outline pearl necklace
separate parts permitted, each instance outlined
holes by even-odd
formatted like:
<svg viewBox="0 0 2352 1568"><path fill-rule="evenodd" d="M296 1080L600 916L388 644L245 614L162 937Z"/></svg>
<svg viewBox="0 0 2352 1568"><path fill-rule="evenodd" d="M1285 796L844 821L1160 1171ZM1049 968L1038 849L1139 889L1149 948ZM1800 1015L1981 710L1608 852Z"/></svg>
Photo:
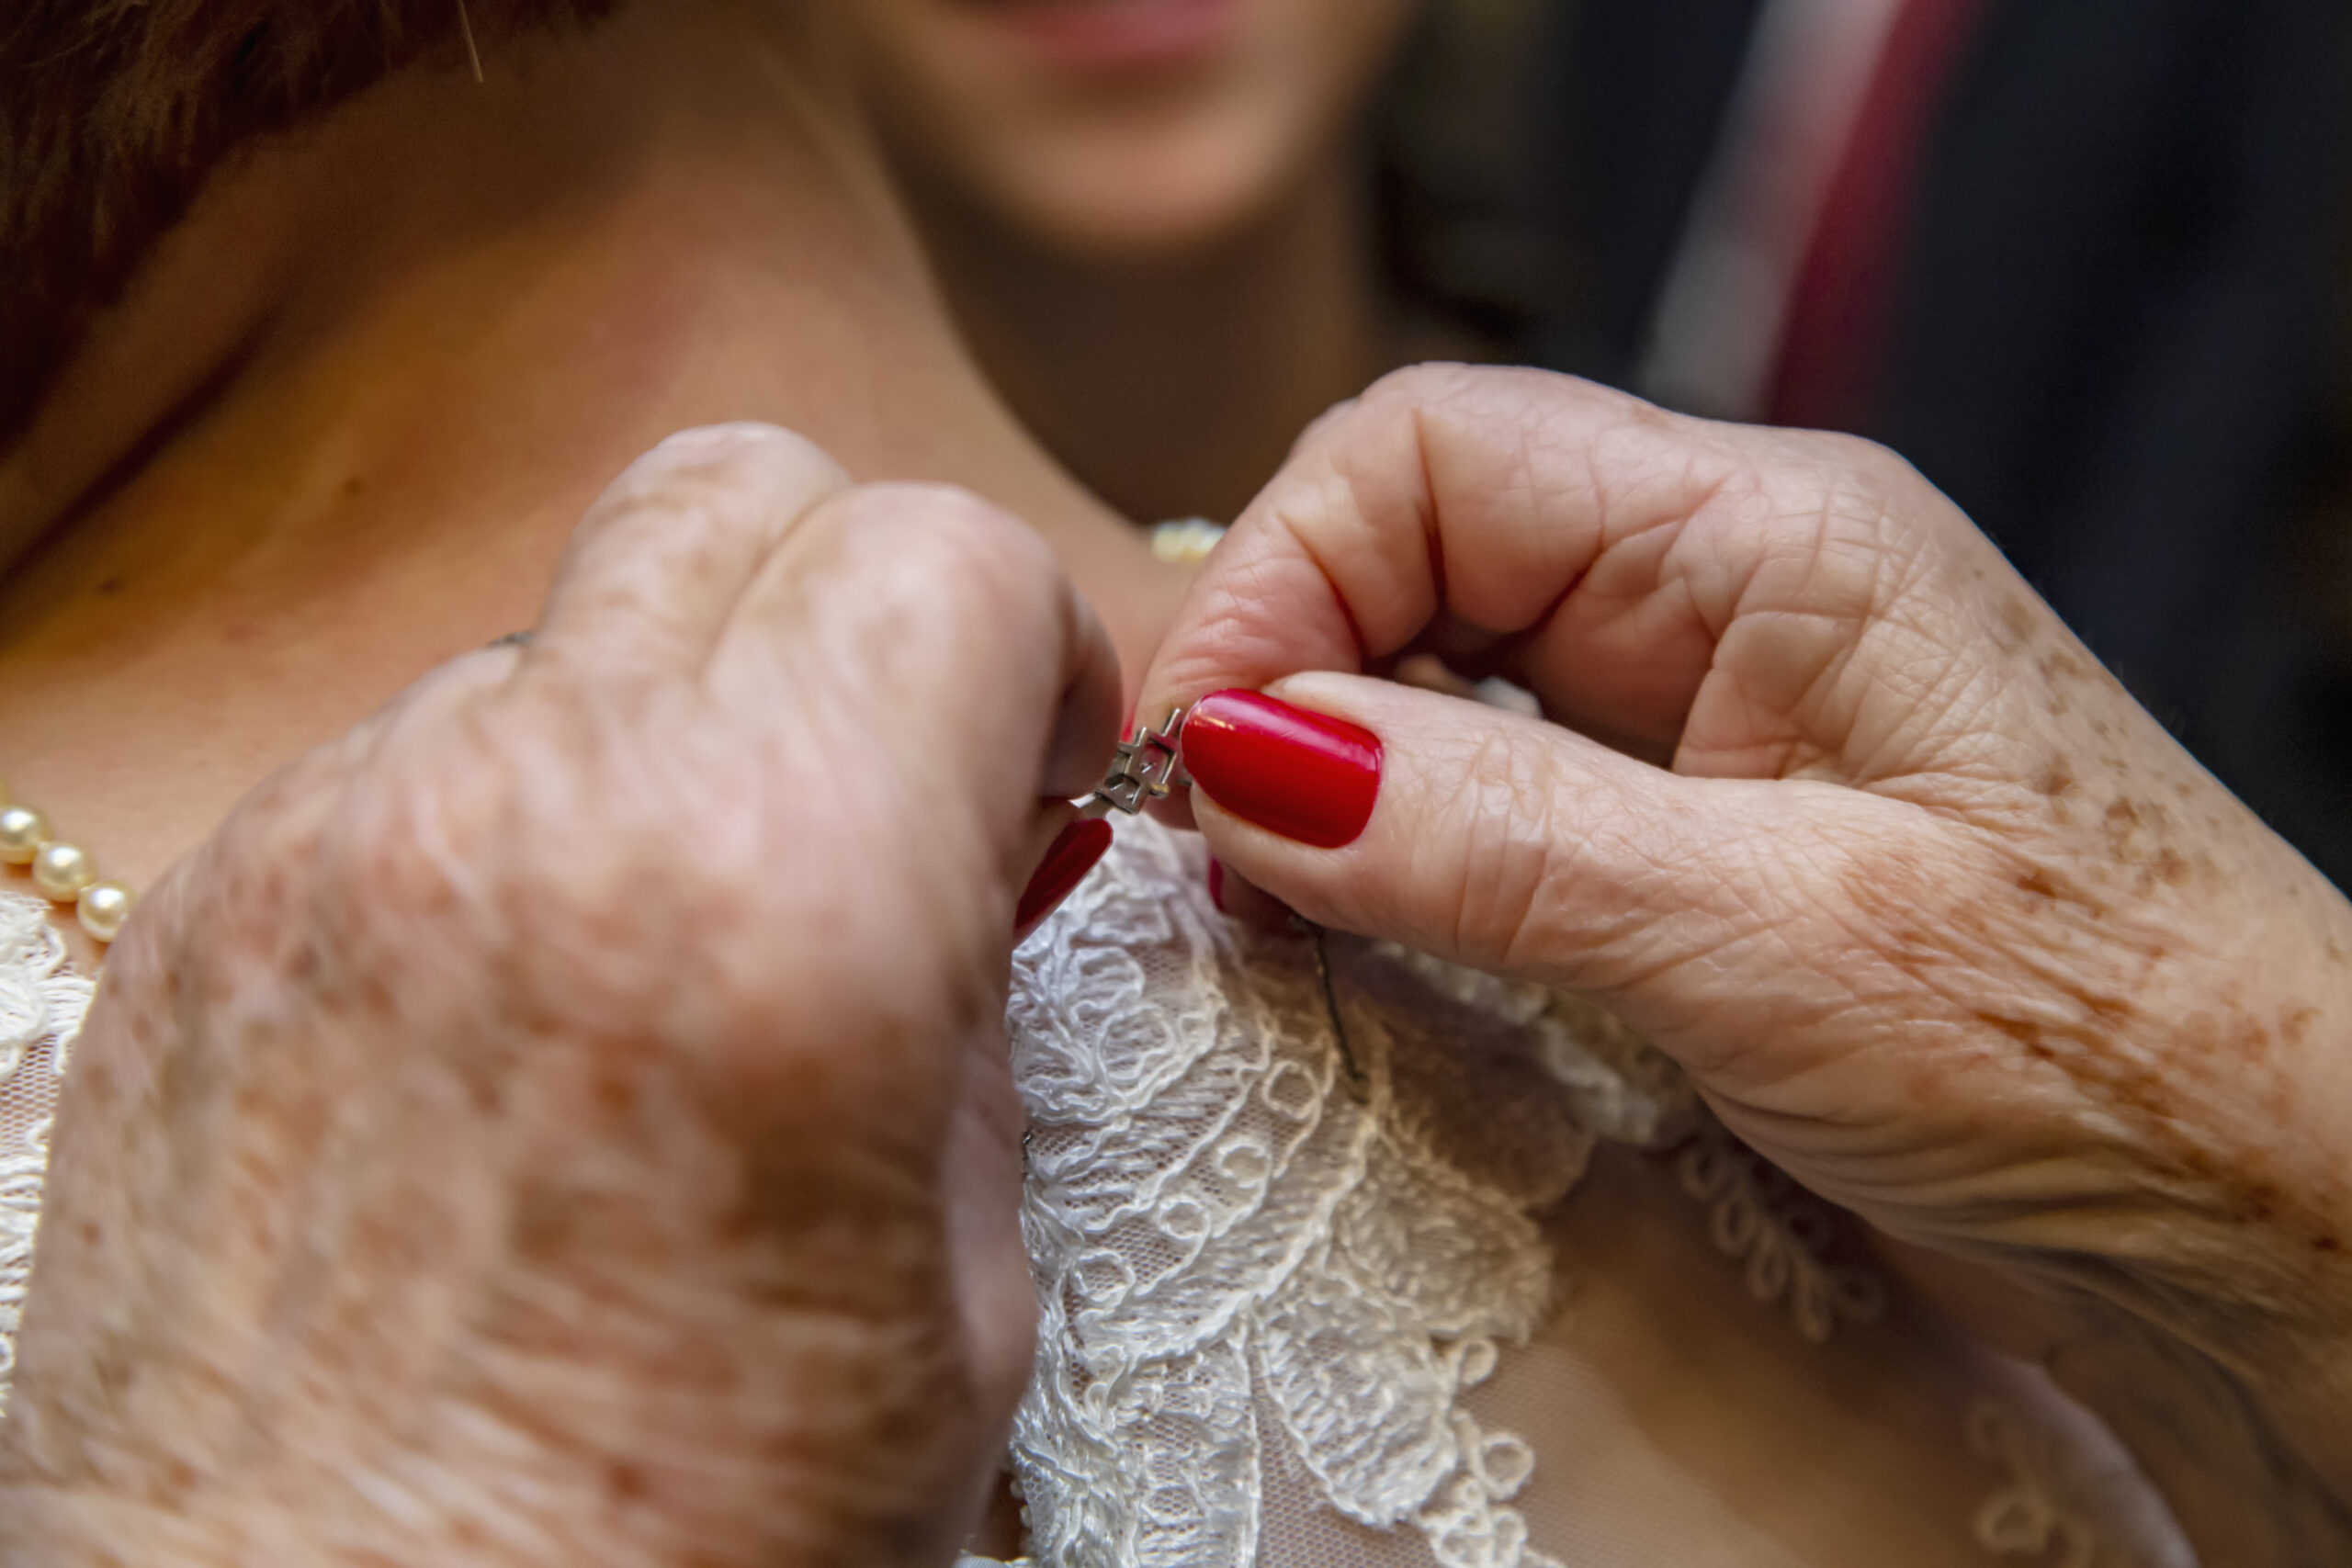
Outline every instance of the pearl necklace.
<svg viewBox="0 0 2352 1568"><path fill-rule="evenodd" d="M1149 546L1156 558L1168 564L1196 565L1203 561L1227 531L1227 525L1196 517L1166 521L1155 525L1149 531Z"/></svg>
<svg viewBox="0 0 2352 1568"><path fill-rule="evenodd" d="M6 783L0 783L0 863L28 866L36 890L55 904L74 904L80 926L96 942L109 944L119 932L137 899L127 882L98 877L96 858L81 847L53 838L47 815L35 807L13 802Z"/></svg>

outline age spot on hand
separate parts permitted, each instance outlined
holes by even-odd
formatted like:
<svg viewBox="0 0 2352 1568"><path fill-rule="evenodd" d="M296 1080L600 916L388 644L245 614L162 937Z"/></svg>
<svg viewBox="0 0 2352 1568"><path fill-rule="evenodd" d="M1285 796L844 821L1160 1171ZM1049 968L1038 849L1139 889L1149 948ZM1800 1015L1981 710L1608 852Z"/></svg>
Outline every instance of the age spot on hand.
<svg viewBox="0 0 2352 1568"><path fill-rule="evenodd" d="M2012 594L2003 600L2000 609L2001 647L2005 652L2018 652L2030 644L2037 628L2037 620L2030 604L2021 595Z"/></svg>

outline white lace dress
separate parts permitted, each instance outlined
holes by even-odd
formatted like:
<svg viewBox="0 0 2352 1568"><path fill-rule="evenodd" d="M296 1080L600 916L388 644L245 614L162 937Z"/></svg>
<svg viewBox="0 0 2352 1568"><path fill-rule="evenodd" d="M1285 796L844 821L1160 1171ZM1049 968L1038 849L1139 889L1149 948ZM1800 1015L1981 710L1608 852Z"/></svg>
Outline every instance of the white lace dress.
<svg viewBox="0 0 2352 1568"><path fill-rule="evenodd" d="M15 1341L29 1273L52 1117L73 1041L90 999L91 983L71 973L47 902L0 891L0 1410L15 1364Z"/></svg>
<svg viewBox="0 0 2352 1568"><path fill-rule="evenodd" d="M1041 1303L1040 1354L1012 1453L1035 1559L1057 1568L1640 1568L2190 1564L2164 1509L2104 1432L2030 1375L1951 1340L1883 1285L1825 1213L1704 1121L1672 1069L1607 1017L1548 994L1339 938L1256 935L1227 923L1207 901L1199 842L1135 822L1088 883L1017 954L1009 1032L1032 1126L1023 1220ZM66 971L43 905L0 893L0 1372L5 1372L31 1253L49 1118L89 987Z"/></svg>
<svg viewBox="0 0 2352 1568"><path fill-rule="evenodd" d="M2172 1568L2194 1562L2162 1505L2110 1437L2036 1375L1959 1342L1880 1280L1860 1241L1705 1119L1673 1068L1608 1016L1548 993L1353 941L1253 934L1222 919L1207 899L1199 840L1126 822L1102 866L1016 956L1010 1038L1032 1129L1023 1221L1042 1307L1039 1366L1016 1425L1012 1466L1035 1558L1056 1568L1672 1568L2024 1563Z"/></svg>

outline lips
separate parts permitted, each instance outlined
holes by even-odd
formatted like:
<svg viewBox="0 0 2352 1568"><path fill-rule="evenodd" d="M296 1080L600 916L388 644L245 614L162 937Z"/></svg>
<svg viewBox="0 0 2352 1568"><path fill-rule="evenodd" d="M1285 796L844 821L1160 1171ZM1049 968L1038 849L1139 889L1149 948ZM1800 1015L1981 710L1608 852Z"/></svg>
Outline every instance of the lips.
<svg viewBox="0 0 2352 1568"><path fill-rule="evenodd" d="M1219 52L1231 39L1238 17L1239 0L962 0L967 10L1005 30L1028 51L1054 66L1088 72L1156 70L1194 63Z"/></svg>

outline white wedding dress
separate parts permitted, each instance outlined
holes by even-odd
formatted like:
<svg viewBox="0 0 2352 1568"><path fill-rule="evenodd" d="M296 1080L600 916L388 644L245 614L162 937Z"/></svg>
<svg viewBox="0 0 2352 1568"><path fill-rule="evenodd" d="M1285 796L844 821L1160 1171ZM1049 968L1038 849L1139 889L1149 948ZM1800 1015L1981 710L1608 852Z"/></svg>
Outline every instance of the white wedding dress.
<svg viewBox="0 0 2352 1568"><path fill-rule="evenodd" d="M1136 820L1087 883L1016 954L1009 1034L1032 1130L1023 1221L1042 1307L1038 1366L1017 1423L1012 1463L1035 1559L1055 1568L1642 1568L2185 1565L2195 1562L2163 1505L2110 1437L2035 1373L1964 1344L1882 1282L1860 1239L1711 1123L1671 1066L1607 1015L1552 994L1344 938L1315 939L1245 931L1211 906L1200 841Z"/></svg>
<svg viewBox="0 0 2352 1568"><path fill-rule="evenodd" d="M2164 1507L2106 1433L2032 1374L1961 1344L1878 1280L1859 1240L1707 1122L1671 1067L1608 1017L1557 997L1343 938L1257 935L1226 921L1207 900L1199 841L1133 820L1096 873L1016 954L1009 1035L1032 1126L1023 1221L1041 1304L1040 1354L1011 1456L1035 1560L1057 1568L1862 1568L2192 1564ZM49 1118L89 987L65 971L44 905L0 894L0 1378L29 1267Z"/></svg>

